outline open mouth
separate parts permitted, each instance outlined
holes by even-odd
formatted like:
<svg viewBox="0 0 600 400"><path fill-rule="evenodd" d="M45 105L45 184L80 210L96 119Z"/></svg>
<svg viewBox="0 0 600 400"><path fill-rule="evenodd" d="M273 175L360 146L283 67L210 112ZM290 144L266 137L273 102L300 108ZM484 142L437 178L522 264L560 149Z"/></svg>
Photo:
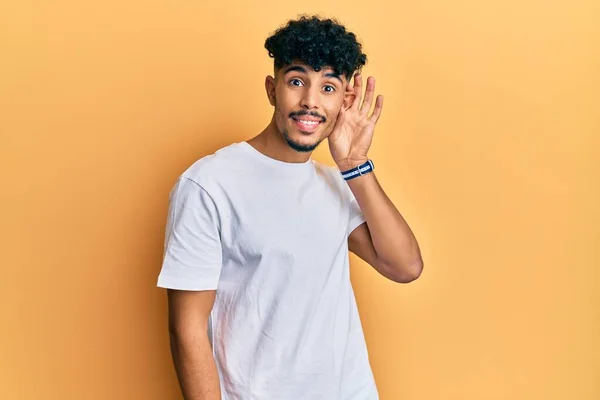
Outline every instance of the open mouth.
<svg viewBox="0 0 600 400"><path fill-rule="evenodd" d="M295 126L299 129L304 132L311 133L315 131L319 126L322 122L323 121L309 119L305 119L301 117L291 117L294 122Z"/></svg>

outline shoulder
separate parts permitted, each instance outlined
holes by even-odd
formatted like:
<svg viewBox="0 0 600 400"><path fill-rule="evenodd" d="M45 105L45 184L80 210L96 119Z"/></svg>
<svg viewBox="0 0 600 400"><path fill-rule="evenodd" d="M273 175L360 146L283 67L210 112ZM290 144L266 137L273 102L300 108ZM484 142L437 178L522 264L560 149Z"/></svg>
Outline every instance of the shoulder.
<svg viewBox="0 0 600 400"><path fill-rule="evenodd" d="M231 175L232 171L236 168L236 163L240 161L239 143L234 143L219 149L213 153L205 156L192 163L180 176L180 178L185 178L205 188L209 187L213 184Z"/></svg>

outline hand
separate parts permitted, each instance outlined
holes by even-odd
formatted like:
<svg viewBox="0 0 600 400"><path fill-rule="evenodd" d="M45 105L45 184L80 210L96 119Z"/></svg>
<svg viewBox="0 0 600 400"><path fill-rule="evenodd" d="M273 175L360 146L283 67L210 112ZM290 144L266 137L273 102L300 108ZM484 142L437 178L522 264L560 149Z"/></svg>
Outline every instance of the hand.
<svg viewBox="0 0 600 400"><path fill-rule="evenodd" d="M375 125L380 116L383 104L383 95L377 95L374 109L370 117L368 116L372 103L375 86L375 78L371 77L367 78L367 85L365 95L361 106L362 94L362 78L360 74L355 74L353 91L355 95L353 102L347 110L342 106L338 115L337 120L331 133L328 138L331 155L341 171L353 168L368 161L367 153L371 145L374 133Z"/></svg>

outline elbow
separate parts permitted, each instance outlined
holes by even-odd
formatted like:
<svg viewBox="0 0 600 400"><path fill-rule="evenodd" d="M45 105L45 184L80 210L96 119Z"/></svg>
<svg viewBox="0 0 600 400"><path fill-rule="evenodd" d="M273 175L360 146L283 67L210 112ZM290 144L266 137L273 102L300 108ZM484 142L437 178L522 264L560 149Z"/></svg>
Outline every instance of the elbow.
<svg viewBox="0 0 600 400"><path fill-rule="evenodd" d="M419 260L409 264L397 266L387 269L390 271L389 278L393 281L399 283L409 283L416 280L420 277L423 270L423 261L419 257Z"/></svg>
<svg viewBox="0 0 600 400"><path fill-rule="evenodd" d="M196 329L187 329L169 328L169 339L170 345L172 349L187 350L196 348L202 345L208 341L208 336L206 330L200 328Z"/></svg>
<svg viewBox="0 0 600 400"><path fill-rule="evenodd" d="M169 325L169 340L172 346L186 341L191 335L187 334L183 332L175 326Z"/></svg>
<svg viewBox="0 0 600 400"><path fill-rule="evenodd" d="M182 342L194 341L205 332L207 332L208 326L208 322L204 320L199 320L192 323L178 323L170 322L168 325L168 332L171 340Z"/></svg>

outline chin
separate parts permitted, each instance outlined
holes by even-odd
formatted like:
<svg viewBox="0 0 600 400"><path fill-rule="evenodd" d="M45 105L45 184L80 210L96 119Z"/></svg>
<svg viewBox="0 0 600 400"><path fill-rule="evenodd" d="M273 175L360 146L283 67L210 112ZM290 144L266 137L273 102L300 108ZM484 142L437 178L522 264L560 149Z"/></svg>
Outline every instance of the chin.
<svg viewBox="0 0 600 400"><path fill-rule="evenodd" d="M308 136L300 132L292 135L287 131L283 131L283 136L289 146L293 149L299 152L311 152L315 150L321 142L323 140L315 136L315 138L310 137L314 134Z"/></svg>

